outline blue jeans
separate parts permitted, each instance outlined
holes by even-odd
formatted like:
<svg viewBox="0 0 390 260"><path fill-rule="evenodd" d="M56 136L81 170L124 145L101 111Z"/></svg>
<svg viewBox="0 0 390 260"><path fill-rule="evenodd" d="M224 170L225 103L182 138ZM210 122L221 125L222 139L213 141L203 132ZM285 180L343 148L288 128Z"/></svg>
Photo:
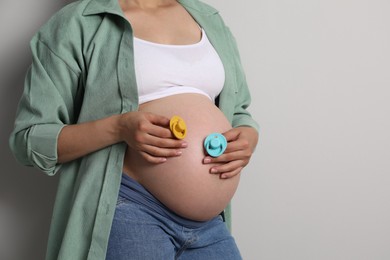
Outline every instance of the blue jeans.
<svg viewBox="0 0 390 260"><path fill-rule="evenodd" d="M108 246L106 260L171 260L175 259L182 260L188 259L193 260L235 260L242 259L236 244L221 216L216 217L206 223L198 228L192 228L184 227L154 211L148 208L119 196L113 221Z"/></svg>

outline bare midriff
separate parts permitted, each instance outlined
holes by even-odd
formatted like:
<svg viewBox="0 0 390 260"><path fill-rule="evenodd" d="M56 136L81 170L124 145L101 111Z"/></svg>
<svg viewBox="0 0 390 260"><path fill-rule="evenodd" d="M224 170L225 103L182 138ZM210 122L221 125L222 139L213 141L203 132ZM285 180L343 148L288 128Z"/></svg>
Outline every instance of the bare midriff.
<svg viewBox="0 0 390 260"><path fill-rule="evenodd" d="M197 221L209 220L219 214L227 205L232 198L237 188L239 181L239 175L228 179L221 179L219 174L210 174L210 168L217 164L203 164L205 153L203 146L203 141L208 134L216 132L222 133L230 130L231 126L221 111L206 96L199 94L178 94L142 104L138 110L150 112L171 118L175 114L184 119L187 127L187 133L184 140L189 144L183 151L181 156L168 158L166 162L159 164L153 164L148 162L136 151L128 147L125 157L124 172L142 185L163 204L180 216Z"/></svg>

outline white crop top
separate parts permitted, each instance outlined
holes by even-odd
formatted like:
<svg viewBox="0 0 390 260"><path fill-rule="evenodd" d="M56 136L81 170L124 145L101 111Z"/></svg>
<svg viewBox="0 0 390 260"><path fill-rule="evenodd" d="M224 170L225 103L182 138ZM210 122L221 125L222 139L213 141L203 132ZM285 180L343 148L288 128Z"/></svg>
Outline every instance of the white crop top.
<svg viewBox="0 0 390 260"><path fill-rule="evenodd" d="M225 72L221 61L218 55L208 39L203 28L201 40L197 43L188 45L168 45L151 42L134 37L134 56L136 79L138 87L139 99L139 104L165 97L177 94L186 93L197 93L205 95L210 98L213 102L221 91L223 87L225 79Z"/></svg>

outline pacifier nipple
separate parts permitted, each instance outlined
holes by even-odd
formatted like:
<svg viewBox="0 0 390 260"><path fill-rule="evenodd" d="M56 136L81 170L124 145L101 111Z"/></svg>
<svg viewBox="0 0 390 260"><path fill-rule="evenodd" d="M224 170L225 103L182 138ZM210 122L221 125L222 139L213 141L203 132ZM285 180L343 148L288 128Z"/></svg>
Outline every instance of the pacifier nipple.
<svg viewBox="0 0 390 260"><path fill-rule="evenodd" d="M179 120L176 124L175 127L176 131L180 132L184 132L186 130L186 126L183 120Z"/></svg>
<svg viewBox="0 0 390 260"><path fill-rule="evenodd" d="M220 147L221 143L217 136L213 136L215 137L211 139L209 145L210 143L210 148L212 148L214 150Z"/></svg>

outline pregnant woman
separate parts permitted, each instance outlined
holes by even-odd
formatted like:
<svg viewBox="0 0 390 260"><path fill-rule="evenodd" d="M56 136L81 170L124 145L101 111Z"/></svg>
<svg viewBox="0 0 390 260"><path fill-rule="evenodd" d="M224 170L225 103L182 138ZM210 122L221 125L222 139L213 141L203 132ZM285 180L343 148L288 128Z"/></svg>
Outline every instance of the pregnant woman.
<svg viewBox="0 0 390 260"><path fill-rule="evenodd" d="M241 171L248 163L257 143L259 128L247 110L250 103L250 96L234 39L216 9L196 0L85 0L72 3L55 14L37 33L31 41L33 60L26 77L24 90L18 109L14 130L10 138L10 146L18 160L23 164L36 167L49 175L60 173L59 183L49 237L46 259L116 259L241 259L239 251L227 227L230 221L228 205L238 186ZM208 156L203 144L210 133L222 133L227 142L226 150L219 156ZM185 138L176 138L170 128L170 119L179 116L185 126Z"/></svg>

